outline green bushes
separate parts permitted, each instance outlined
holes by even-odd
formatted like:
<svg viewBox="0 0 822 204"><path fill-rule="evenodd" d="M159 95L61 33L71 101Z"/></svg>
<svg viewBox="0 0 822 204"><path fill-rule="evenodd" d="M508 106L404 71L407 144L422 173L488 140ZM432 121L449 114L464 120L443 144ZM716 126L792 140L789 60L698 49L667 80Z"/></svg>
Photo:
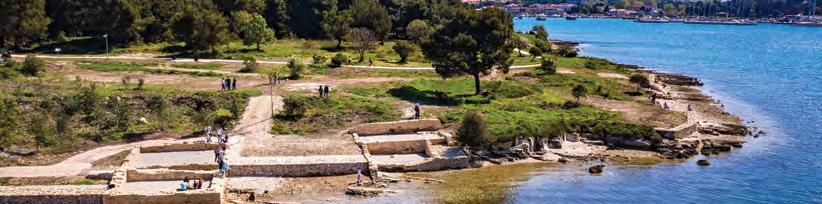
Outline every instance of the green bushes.
<svg viewBox="0 0 822 204"><path fill-rule="evenodd" d="M573 48L569 46L562 46L557 53L557 55L564 57L569 58L577 57L578 54L576 49Z"/></svg>
<svg viewBox="0 0 822 204"><path fill-rule="evenodd" d="M488 133L486 124L481 113L477 112L470 112L465 115L457 132L458 141L462 143L464 146L468 146L478 148L485 147L491 144L495 141L493 136Z"/></svg>
<svg viewBox="0 0 822 204"><path fill-rule="evenodd" d="M296 58L291 58L288 62L287 66L288 70L289 68L290 78L296 80L302 78L303 73L305 69L305 65L301 63L297 62Z"/></svg>
<svg viewBox="0 0 822 204"><path fill-rule="evenodd" d="M330 64L329 65L330 67L335 68L340 67L347 63L349 59L347 56L341 53L337 53L331 60Z"/></svg>
<svg viewBox="0 0 822 204"><path fill-rule="evenodd" d="M25 59L20 68L20 72L24 75L29 76L38 76L39 73L45 71L45 65L46 67L45 61L36 57L36 55L28 55Z"/></svg>
<svg viewBox="0 0 822 204"><path fill-rule="evenodd" d="M556 69L555 63L553 60L547 59L543 59L540 65L539 70L540 70L545 74L555 74L557 70Z"/></svg>
<svg viewBox="0 0 822 204"><path fill-rule="evenodd" d="M407 42L405 41L399 41L393 46L393 50L399 55L400 59L399 63L406 63L408 57L411 52L413 47Z"/></svg>
<svg viewBox="0 0 822 204"><path fill-rule="evenodd" d="M312 57L312 63L316 65L324 64L326 60L327 60L325 56L314 54Z"/></svg>

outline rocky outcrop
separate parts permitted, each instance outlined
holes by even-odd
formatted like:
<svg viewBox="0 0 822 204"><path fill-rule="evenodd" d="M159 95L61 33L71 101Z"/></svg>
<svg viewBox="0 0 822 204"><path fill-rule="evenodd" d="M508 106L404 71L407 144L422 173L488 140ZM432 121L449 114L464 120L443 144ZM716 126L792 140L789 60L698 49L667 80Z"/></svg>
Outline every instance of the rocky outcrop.
<svg viewBox="0 0 822 204"><path fill-rule="evenodd" d="M702 159L700 160L698 160L697 163L699 166L707 166L711 164L708 160Z"/></svg>
<svg viewBox="0 0 822 204"><path fill-rule="evenodd" d="M594 174L598 174L603 172L605 166L603 165L596 165L588 168L589 173Z"/></svg>

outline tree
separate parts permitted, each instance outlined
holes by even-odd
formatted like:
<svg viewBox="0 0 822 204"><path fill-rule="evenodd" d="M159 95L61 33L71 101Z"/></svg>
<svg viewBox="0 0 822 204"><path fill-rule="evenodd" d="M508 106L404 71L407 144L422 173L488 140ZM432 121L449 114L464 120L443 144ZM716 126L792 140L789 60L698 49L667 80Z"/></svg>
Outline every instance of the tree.
<svg viewBox="0 0 822 204"><path fill-rule="evenodd" d="M555 63L553 60L547 59L543 59L539 68L541 70L546 74L555 74L556 72L556 68Z"/></svg>
<svg viewBox="0 0 822 204"><path fill-rule="evenodd" d="M637 92L641 94L640 90L642 87L646 87L649 86L649 79L644 76L640 74L634 74L629 78L629 82L636 84L637 84Z"/></svg>
<svg viewBox="0 0 822 204"><path fill-rule="evenodd" d="M586 94L586 87L580 84L578 85L576 85L572 90L572 95L576 98L576 102L579 103L580 97L584 97Z"/></svg>
<svg viewBox="0 0 822 204"><path fill-rule="evenodd" d="M39 73L45 71L45 66L46 66L45 62L41 59L37 58L36 55L31 54L33 55L27 55L20 69L21 73L27 76L38 76Z"/></svg>
<svg viewBox="0 0 822 204"><path fill-rule="evenodd" d="M470 112L465 115L457 132L458 141L462 143L462 145L477 148L484 147L494 142L494 138L492 136L487 130L487 125L483 118L483 114L479 112Z"/></svg>
<svg viewBox="0 0 822 204"><path fill-rule="evenodd" d="M489 73L494 69L500 69L506 73L511 62L509 60L513 47L510 42L512 38L513 28L512 17L503 11L495 8L479 10L464 8L455 8L454 15L433 33L430 41L423 43L422 50L426 57L433 61L433 65L437 73L444 78L462 75L470 75L474 77L475 85L475 94L481 94L480 77Z"/></svg>
<svg viewBox="0 0 822 204"><path fill-rule="evenodd" d="M549 43L545 40L537 40L534 44L534 46L538 48L544 53L549 53L552 51L550 43Z"/></svg>
<svg viewBox="0 0 822 204"><path fill-rule="evenodd" d="M359 62L363 62L365 58L364 55L366 51L373 48L377 40L375 34L367 28L355 28L351 30L351 31L347 39L355 44L355 48L358 52L360 56Z"/></svg>
<svg viewBox="0 0 822 204"><path fill-rule="evenodd" d="M549 35L547 31L544 26L540 25L535 25L532 29L532 31L537 39L540 40L547 40Z"/></svg>
<svg viewBox="0 0 822 204"><path fill-rule="evenodd" d="M529 49L529 53L532 57L532 61L537 57L543 55L542 49L541 49L537 47L532 47Z"/></svg>
<svg viewBox="0 0 822 204"><path fill-rule="evenodd" d="M412 21L407 25L406 30L406 36L416 44L418 44L423 41L428 39L432 31L431 27L426 21L417 19L417 20Z"/></svg>
<svg viewBox="0 0 822 204"><path fill-rule="evenodd" d="M290 78L296 80L301 78L305 68L303 64L297 61L296 57L292 57L288 62L287 67L289 70L290 74Z"/></svg>
<svg viewBox="0 0 822 204"><path fill-rule="evenodd" d="M345 64L348 60L348 57L341 53L337 53L331 60L329 64L330 67L335 68L340 67Z"/></svg>
<svg viewBox="0 0 822 204"><path fill-rule="evenodd" d="M522 56L525 51L529 46L529 42L526 38L520 37L515 37L512 42L514 47L518 50L519 56Z"/></svg>
<svg viewBox="0 0 822 204"><path fill-rule="evenodd" d="M391 17L385 7L377 0L353 0L350 7L353 19L352 27L365 27L372 31L378 39L382 42L387 38L391 30L392 24Z"/></svg>
<svg viewBox="0 0 822 204"><path fill-rule="evenodd" d="M4 47L7 40L11 41L13 44L19 48L23 45L40 38L44 35L48 27L52 20L46 16L45 8L46 4L46 0L0 0L0 48Z"/></svg>
<svg viewBox="0 0 822 204"><path fill-rule="evenodd" d="M175 37L178 41L185 42L188 47L196 51L211 49L213 54L217 53L213 47L226 43L229 37L228 24L226 19L219 13L207 8L194 5L189 5L186 9L185 13L180 15L175 19L173 24Z"/></svg>
<svg viewBox="0 0 822 204"><path fill-rule="evenodd" d="M393 50L399 55L400 59L399 63L403 63L407 62L408 55L409 55L413 48L408 42L404 41L399 41L393 46Z"/></svg>
<svg viewBox="0 0 822 204"><path fill-rule="evenodd" d="M666 17L667 16L672 17L677 16L678 11L674 5L670 3L666 3L663 7L663 11Z"/></svg>
<svg viewBox="0 0 822 204"><path fill-rule="evenodd" d="M331 9L327 10L323 15L322 28L325 34L330 37L337 40L336 50L342 49L342 41L348 34L351 29L350 26L352 21L351 12L348 10L340 11L338 7L335 4Z"/></svg>
<svg viewBox="0 0 822 204"><path fill-rule="evenodd" d="M289 24L291 19L288 12L288 8L285 0L272 0L267 3L267 7L265 11L265 16L270 27L272 27L276 34L276 37L281 38L287 37L291 35Z"/></svg>
<svg viewBox="0 0 822 204"><path fill-rule="evenodd" d="M242 22L240 26L240 30L243 35L244 44L256 44L256 48L259 52L260 48L260 44L263 43L272 41L275 39L275 35L274 31L267 27L266 21L264 17L258 14L254 14L250 20L246 22Z"/></svg>

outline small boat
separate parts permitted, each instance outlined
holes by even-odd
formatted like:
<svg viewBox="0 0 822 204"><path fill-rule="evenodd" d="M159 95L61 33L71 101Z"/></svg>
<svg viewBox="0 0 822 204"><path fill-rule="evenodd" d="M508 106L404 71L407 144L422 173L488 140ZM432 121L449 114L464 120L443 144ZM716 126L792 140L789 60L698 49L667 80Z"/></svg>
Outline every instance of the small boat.
<svg viewBox="0 0 822 204"><path fill-rule="evenodd" d="M578 18L574 16L565 16L565 19L568 20L575 20Z"/></svg>
<svg viewBox="0 0 822 204"><path fill-rule="evenodd" d="M536 20L539 21L545 21L547 19L547 15L543 14L539 14L538 16L537 14Z"/></svg>

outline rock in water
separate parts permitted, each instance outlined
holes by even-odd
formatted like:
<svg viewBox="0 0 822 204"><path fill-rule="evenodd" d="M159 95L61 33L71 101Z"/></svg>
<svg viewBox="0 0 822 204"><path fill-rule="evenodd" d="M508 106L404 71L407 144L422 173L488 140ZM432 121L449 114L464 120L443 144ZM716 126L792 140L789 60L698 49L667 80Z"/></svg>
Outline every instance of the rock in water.
<svg viewBox="0 0 822 204"><path fill-rule="evenodd" d="M593 166L588 169L589 173L594 174L598 174L603 172L603 168L606 167L603 165L597 165Z"/></svg>
<svg viewBox="0 0 822 204"><path fill-rule="evenodd" d="M702 166L706 166L710 165L710 162L709 161L705 159L700 159L702 160L698 160L697 163L698 165Z"/></svg>

